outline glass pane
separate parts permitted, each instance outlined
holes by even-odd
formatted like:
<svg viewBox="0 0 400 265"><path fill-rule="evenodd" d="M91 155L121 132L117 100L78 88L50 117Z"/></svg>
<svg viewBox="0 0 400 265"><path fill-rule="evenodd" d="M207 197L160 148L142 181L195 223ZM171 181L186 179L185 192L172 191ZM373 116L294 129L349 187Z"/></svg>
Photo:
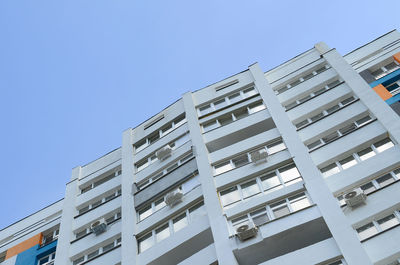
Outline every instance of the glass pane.
<svg viewBox="0 0 400 265"><path fill-rule="evenodd" d="M266 175L262 177L261 176L262 185L264 190L267 190L277 186L281 185L279 178L277 177L275 173L270 173Z"/></svg>
<svg viewBox="0 0 400 265"><path fill-rule="evenodd" d="M311 95L308 95L298 100L300 102L298 103L302 103L310 99L311 97Z"/></svg>
<svg viewBox="0 0 400 265"><path fill-rule="evenodd" d="M249 97L253 95L257 94L257 93L254 87L250 88L243 90L243 93L245 97Z"/></svg>
<svg viewBox="0 0 400 265"><path fill-rule="evenodd" d="M236 119L238 120L248 116L249 115L247 109L248 108L245 108L237 110L233 113Z"/></svg>
<svg viewBox="0 0 400 265"><path fill-rule="evenodd" d="M262 208L262 209L255 211L251 213L250 214L255 225L258 226L263 224L269 221L269 219L265 208Z"/></svg>
<svg viewBox="0 0 400 265"><path fill-rule="evenodd" d="M228 189L220 192L220 197L222 205L224 206L240 201L240 194L236 186L233 187Z"/></svg>
<svg viewBox="0 0 400 265"><path fill-rule="evenodd" d="M170 233L169 228L169 224L167 223L162 226L156 229L156 241L159 242L168 237L169 237Z"/></svg>
<svg viewBox="0 0 400 265"><path fill-rule="evenodd" d="M324 86L323 88L316 90L318 91L312 92L314 93L314 97L315 96L322 94L324 91L325 93L326 88Z"/></svg>
<svg viewBox="0 0 400 265"><path fill-rule="evenodd" d="M284 143L283 144L282 140L280 140L278 141L267 145L267 149L269 154L273 154L286 149L286 147Z"/></svg>
<svg viewBox="0 0 400 265"><path fill-rule="evenodd" d="M176 128L180 126L182 124L186 122L185 115L183 115L179 117L174 120L174 127Z"/></svg>
<svg viewBox="0 0 400 265"><path fill-rule="evenodd" d="M103 249L103 253L113 248L114 246L114 242L110 243L104 246Z"/></svg>
<svg viewBox="0 0 400 265"><path fill-rule="evenodd" d="M189 192L195 188L200 185L199 179L199 175L195 175L197 176L192 177L182 184L182 190L184 194L188 193Z"/></svg>
<svg viewBox="0 0 400 265"><path fill-rule="evenodd" d="M358 127L353 123L349 125L348 125L343 128L342 128L339 130L342 135L343 133L343 135L351 132L355 130Z"/></svg>
<svg viewBox="0 0 400 265"><path fill-rule="evenodd" d="M254 103L250 105L249 106L249 112L250 114L266 109L266 106L262 103L264 102L258 102Z"/></svg>
<svg viewBox="0 0 400 265"><path fill-rule="evenodd" d="M386 138L382 140L374 144L374 145L378 152L382 152L394 146L394 145L390 139L388 138Z"/></svg>
<svg viewBox="0 0 400 265"><path fill-rule="evenodd" d="M309 200L304 193L300 193L302 194L299 194L289 198L289 201L293 211L297 211L307 207L311 205L310 201Z"/></svg>
<svg viewBox="0 0 400 265"><path fill-rule="evenodd" d="M392 62L386 65L385 66L386 69L389 73L399 68L399 66L394 62Z"/></svg>
<svg viewBox="0 0 400 265"><path fill-rule="evenodd" d="M210 105L205 105L207 106L200 107L199 110L201 115L204 115L210 112L212 111L210 110L212 110Z"/></svg>
<svg viewBox="0 0 400 265"><path fill-rule="evenodd" d="M324 114L322 113L318 113L320 114L315 115L310 118L312 122L314 122L322 118L323 116L324 118Z"/></svg>
<svg viewBox="0 0 400 265"><path fill-rule="evenodd" d="M345 105L355 100L356 99L352 96L348 98L347 98L342 101L341 102L342 105Z"/></svg>
<svg viewBox="0 0 400 265"><path fill-rule="evenodd" d="M339 136L338 132L334 131L336 132L334 132L330 134L325 137L322 138L322 139L325 143L329 143L333 141L338 138L339 138Z"/></svg>
<svg viewBox="0 0 400 265"><path fill-rule="evenodd" d="M228 97L231 104L232 104L240 100L241 99L240 94L240 92L238 92L234 94L229 96L230 97Z"/></svg>
<svg viewBox="0 0 400 265"><path fill-rule="evenodd" d="M172 131L172 123L169 124L163 128L161 129L162 133L163 136L167 134Z"/></svg>
<svg viewBox="0 0 400 265"><path fill-rule="evenodd" d="M143 220L144 219L152 214L152 210L151 205L148 205L148 206L140 210L139 211L139 220Z"/></svg>
<svg viewBox="0 0 400 265"><path fill-rule="evenodd" d="M311 143L307 145L307 147L310 151L311 150L321 145L322 144L321 140L317 140L317 141Z"/></svg>
<svg viewBox="0 0 400 265"><path fill-rule="evenodd" d="M370 183L365 184L360 187L364 192L366 194L368 194L376 190L375 185L374 187L373 183L369 182Z"/></svg>
<svg viewBox="0 0 400 265"><path fill-rule="evenodd" d="M246 215L239 217L232 220L232 224L235 230L236 230L236 228L242 225L247 222L248 222L248 216Z"/></svg>
<svg viewBox="0 0 400 265"><path fill-rule="evenodd" d="M231 164L230 161L226 161L217 165L215 165L215 172L216 174L220 174L230 170L234 168Z"/></svg>
<svg viewBox="0 0 400 265"><path fill-rule="evenodd" d="M188 221L186 215L186 213L185 213L173 219L173 227L175 232L176 232L188 225Z"/></svg>
<svg viewBox="0 0 400 265"><path fill-rule="evenodd" d="M224 97L223 99L221 99L217 101L214 102L214 106L216 110L224 107L228 104L227 103Z"/></svg>
<svg viewBox="0 0 400 265"><path fill-rule="evenodd" d="M146 250L152 246L154 244L152 236L152 235L151 231L150 233L146 235L138 240L139 244L139 252L142 252Z"/></svg>
<svg viewBox="0 0 400 265"><path fill-rule="evenodd" d="M371 120L371 117L369 116L365 116L367 117L364 117L356 121L357 125L360 126L364 125L365 124Z"/></svg>
<svg viewBox="0 0 400 265"><path fill-rule="evenodd" d="M400 168L398 169L397 169L393 171L395 175L396 175L399 180L400 178Z"/></svg>
<svg viewBox="0 0 400 265"><path fill-rule="evenodd" d="M166 207L166 204L164 200L164 198L160 198L159 200L155 201L155 205L154 210L157 211L164 207L165 205Z"/></svg>
<svg viewBox="0 0 400 265"><path fill-rule="evenodd" d="M203 131L206 132L218 127L219 127L219 125L216 120L209 122L202 125L203 127Z"/></svg>
<svg viewBox="0 0 400 265"><path fill-rule="evenodd" d="M160 135L159 137L159 132L157 131L158 132L154 133L148 137L149 144L151 144L159 139Z"/></svg>
<svg viewBox="0 0 400 265"><path fill-rule="evenodd" d="M340 85L340 81L338 80L336 80L332 82L327 85L329 88L332 88L338 85L339 83Z"/></svg>
<svg viewBox="0 0 400 265"><path fill-rule="evenodd" d="M375 71L371 72L371 74L376 78L374 79L378 79L385 75L384 71L380 68Z"/></svg>
<svg viewBox="0 0 400 265"><path fill-rule="evenodd" d="M325 71L326 69L326 67L324 66L314 71L317 72L315 73L319 74Z"/></svg>
<svg viewBox="0 0 400 265"><path fill-rule="evenodd" d="M291 83L290 84L291 87L293 87L301 83L300 79L298 79L296 80Z"/></svg>
<svg viewBox="0 0 400 265"><path fill-rule="evenodd" d="M247 153L246 153L232 159L232 161L236 168L244 165L248 163L249 163L249 159L248 158Z"/></svg>
<svg viewBox="0 0 400 265"><path fill-rule="evenodd" d="M369 147L365 149L361 151L360 151L357 153L361 160L363 161L371 157L375 156L375 153L372 148Z"/></svg>
<svg viewBox="0 0 400 265"><path fill-rule="evenodd" d="M304 82L305 81L313 77L314 75L312 72L308 74L304 76L303 77Z"/></svg>
<svg viewBox="0 0 400 265"><path fill-rule="evenodd" d="M279 169L279 172L281 177L285 183L293 180L300 177L300 173L299 172L295 166L296 165L292 164L290 165Z"/></svg>
<svg viewBox="0 0 400 265"><path fill-rule="evenodd" d="M189 213L192 221L196 219L205 215L206 215L206 211L203 202L200 203L194 206L189 209Z"/></svg>
<svg viewBox="0 0 400 265"><path fill-rule="evenodd" d="M73 265L76 265L84 261L84 257L81 257L73 261Z"/></svg>
<svg viewBox="0 0 400 265"><path fill-rule="evenodd" d="M137 152L143 149L147 146L147 141L148 140L144 139L140 141L135 144L135 148L136 152Z"/></svg>
<svg viewBox="0 0 400 265"><path fill-rule="evenodd" d="M307 120L304 120L296 124L295 123L296 128L299 128L309 123L310 122L306 119Z"/></svg>
<svg viewBox="0 0 400 265"><path fill-rule="evenodd" d="M351 167L357 164L357 162L353 156L350 156L344 159L339 161L339 162L344 170L345 169L346 169Z"/></svg>
<svg viewBox="0 0 400 265"><path fill-rule="evenodd" d="M340 172L340 171L337 165L335 164L337 163L332 163L334 164L331 164L321 169L322 175L325 177L327 177L337 173Z"/></svg>
<svg viewBox="0 0 400 265"><path fill-rule="evenodd" d="M374 235L378 232L376 227L372 224L374 223L368 223L368 224L361 227L357 229L356 229L358 233L361 240L368 238Z"/></svg>
<svg viewBox="0 0 400 265"><path fill-rule="evenodd" d="M97 251L94 251L88 254L87 258L90 259L95 257L99 254L99 250L95 250Z"/></svg>
<svg viewBox="0 0 400 265"><path fill-rule="evenodd" d="M331 107L326 110L328 114L329 114L339 109L340 109L339 105L335 105Z"/></svg>
<svg viewBox="0 0 400 265"><path fill-rule="evenodd" d="M376 180L381 187L384 187L394 182L395 181L391 174L389 173L385 175L376 179Z"/></svg>
<svg viewBox="0 0 400 265"><path fill-rule="evenodd" d="M399 220L396 218L394 214L392 214L388 216L381 219L377 221L380 226L382 230L385 230L398 224L399 224Z"/></svg>
<svg viewBox="0 0 400 265"><path fill-rule="evenodd" d="M242 192L243 196L244 199L250 197L259 193L260 193L260 190L256 181L257 180L252 180L254 181L251 181L241 185Z"/></svg>
<svg viewBox="0 0 400 265"><path fill-rule="evenodd" d="M232 122L233 121L232 119L232 115L230 114L222 116L219 118L218 119L218 120L221 126L227 125L228 124Z"/></svg>
<svg viewBox="0 0 400 265"><path fill-rule="evenodd" d="M290 211L286 204L284 206L273 209L273 211L275 218L278 218L289 214L290 212Z"/></svg>
<svg viewBox="0 0 400 265"><path fill-rule="evenodd" d="M287 110L292 108L298 105L299 104L295 101L296 102L293 102L285 106L286 111Z"/></svg>

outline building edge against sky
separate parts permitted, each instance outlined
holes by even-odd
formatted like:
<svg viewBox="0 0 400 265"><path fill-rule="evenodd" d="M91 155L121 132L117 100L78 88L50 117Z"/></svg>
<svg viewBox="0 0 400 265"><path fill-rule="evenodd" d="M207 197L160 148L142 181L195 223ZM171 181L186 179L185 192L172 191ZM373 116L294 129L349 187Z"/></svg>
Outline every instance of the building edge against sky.
<svg viewBox="0 0 400 265"><path fill-rule="evenodd" d="M244 71L197 91L185 93L181 98L137 127L123 132L122 146L88 164L74 168L63 199L5 228L0 231L0 265L135 264L317 264L321 265L358 264L400 265L400 192L400 32L392 31L343 56L322 42L313 48L266 72L262 71L256 62Z"/></svg>

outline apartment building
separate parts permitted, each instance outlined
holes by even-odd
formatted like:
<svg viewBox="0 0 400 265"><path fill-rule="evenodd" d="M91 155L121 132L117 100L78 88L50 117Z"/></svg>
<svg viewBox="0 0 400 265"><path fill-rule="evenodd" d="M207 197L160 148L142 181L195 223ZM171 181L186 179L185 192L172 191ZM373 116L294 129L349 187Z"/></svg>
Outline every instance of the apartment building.
<svg viewBox="0 0 400 265"><path fill-rule="evenodd" d="M400 32L392 31L344 56L323 43L264 73L257 63L239 73L202 89L186 93L175 102L140 125L122 132L122 146L86 165L73 168L64 199L0 231L0 265L63 265L218 264L251 264L386 265L400 264L400 181L400 141L399 92Z"/></svg>

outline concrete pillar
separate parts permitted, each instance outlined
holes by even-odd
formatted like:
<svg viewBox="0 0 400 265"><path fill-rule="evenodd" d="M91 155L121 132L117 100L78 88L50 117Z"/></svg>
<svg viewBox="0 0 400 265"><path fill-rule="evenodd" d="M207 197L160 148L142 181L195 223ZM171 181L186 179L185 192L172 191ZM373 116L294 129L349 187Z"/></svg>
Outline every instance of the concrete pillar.
<svg viewBox="0 0 400 265"><path fill-rule="evenodd" d="M380 97L345 60L335 49L331 49L325 52L321 52L321 56L325 59L353 91L356 96L367 106L370 111L389 132L393 140L400 144L400 116L397 115L386 102L381 99Z"/></svg>
<svg viewBox="0 0 400 265"><path fill-rule="evenodd" d="M122 199L122 232L121 230L122 237L122 247L121 251L122 255L121 259L123 264L130 265L136 264L136 259L138 251L135 235L136 221L136 216L134 206L134 199L132 193L132 186L134 182L134 167L132 130L129 129L123 132L122 147L122 179L121 183Z"/></svg>
<svg viewBox="0 0 400 265"><path fill-rule="evenodd" d="M291 154L296 165L304 180L306 188L312 199L317 205L338 246L349 265L357 265L361 264L366 265L372 264L358 239L355 231L351 226L325 182L320 172L314 164L309 154L307 149L299 137L294 126L289 120L285 111L265 77L263 72L257 63L250 66L249 69L254 79L254 83L266 105L288 149Z"/></svg>
<svg viewBox="0 0 400 265"><path fill-rule="evenodd" d="M230 246L228 228L220 204L213 178L213 173L208 156L208 152L204 143L192 96L192 93L189 92L183 95L183 99L187 122L190 132L192 143L195 149L196 160L198 168L202 190L204 198L204 203L207 210L209 220L214 240L214 244L216 251L218 263L222 265L233 265L238 264Z"/></svg>
<svg viewBox="0 0 400 265"><path fill-rule="evenodd" d="M63 204L62 214L60 224L60 228L56 251L55 264L60 265L67 265L71 264L69 257L70 242L75 239L73 236L73 229L74 217L77 213L75 207L75 200L79 192L78 186L78 182L81 176L81 167L79 166L72 169L71 181L67 183L65 196Z"/></svg>

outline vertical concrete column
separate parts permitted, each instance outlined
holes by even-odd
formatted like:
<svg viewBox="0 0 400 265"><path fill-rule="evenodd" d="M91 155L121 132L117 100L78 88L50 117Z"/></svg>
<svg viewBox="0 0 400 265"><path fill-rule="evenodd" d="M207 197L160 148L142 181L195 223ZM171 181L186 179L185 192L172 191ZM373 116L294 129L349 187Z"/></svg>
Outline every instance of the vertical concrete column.
<svg viewBox="0 0 400 265"><path fill-rule="evenodd" d="M76 198L79 193L78 184L81 177L81 166L73 168L70 182L68 182L66 188L66 192L63 204L62 214L60 224L60 228L56 251L56 255L55 264L60 265L67 265L71 264L69 257L70 242L74 239L72 230L73 232L74 217L77 213L75 206Z"/></svg>
<svg viewBox="0 0 400 265"><path fill-rule="evenodd" d="M393 139L398 143L400 143L400 118L385 101L383 101L380 97L345 60L335 49L325 50L327 49L317 49L325 59L354 92L357 97L368 107L370 111L389 132ZM316 45L322 45L320 43Z"/></svg>
<svg viewBox="0 0 400 265"><path fill-rule="evenodd" d="M357 237L356 233L343 213L336 200L327 186L320 172L314 164L306 148L299 137L294 126L290 121L263 73L257 63L250 66L249 69L254 79L254 83L266 105L289 151L293 157L293 159L304 180L307 190L315 204L317 204L322 215L344 257L349 265L357 265L361 264L366 265L372 264Z"/></svg>
<svg viewBox="0 0 400 265"><path fill-rule="evenodd" d="M213 178L213 172L208 157L208 152L204 143L192 96L192 93L189 92L183 95L183 99L187 122L190 132L192 143L195 149L196 160L198 168L202 190L204 198L204 203L207 210L209 220L214 240L218 262L220 265L233 265L238 264L230 246L228 229L220 204Z"/></svg>
<svg viewBox="0 0 400 265"><path fill-rule="evenodd" d="M123 132L122 147L122 179L121 184L122 196L122 233L121 231L122 237L122 265L132 265L136 264L137 250L137 246L135 237L136 217L134 206L134 199L132 193L132 186L134 182L134 167L132 130L130 129Z"/></svg>

